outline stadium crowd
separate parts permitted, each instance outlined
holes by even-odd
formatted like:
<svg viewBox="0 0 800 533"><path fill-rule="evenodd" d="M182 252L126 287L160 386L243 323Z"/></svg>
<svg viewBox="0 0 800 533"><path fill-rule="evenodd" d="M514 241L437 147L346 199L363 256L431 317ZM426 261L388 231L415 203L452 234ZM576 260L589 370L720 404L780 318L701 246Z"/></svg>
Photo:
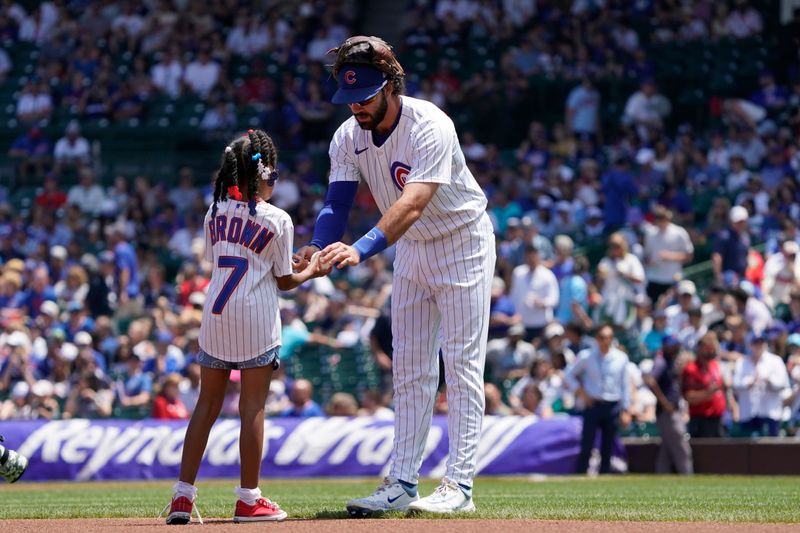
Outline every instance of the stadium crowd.
<svg viewBox="0 0 800 533"><path fill-rule="evenodd" d="M667 403L686 413L693 436L792 433L800 415L800 195L800 82L797 57L783 57L776 71L763 70L750 97L727 98L715 109L716 127L705 130L687 123L670 128L672 101L661 91L645 44L763 37L766 20L747 2L562 2L441 0L412 2L402 48L404 53L490 42L504 50L468 77L446 59L428 73L409 76L408 92L453 111L473 109L475 131L462 130L462 147L475 177L486 191L498 245L486 372L486 413L547 416L583 410L591 401L587 384L578 380L580 354L606 340L591 333L601 324L612 324L617 344L627 355L626 421L629 432L652 422ZM80 124L95 120L143 120L149 98L199 98L208 105L200 125L215 147L240 129L235 106L258 106L262 127L275 134L279 149L324 148L334 122L324 52L352 32L347 2L292 3L292 10L249 11L237 2L44 2L30 13L11 0L0 9L0 36L8 42L31 42L41 51L35 72L17 100L17 121L31 126L8 149L20 176L44 177L29 210L0 201L0 399L0 418L131 417L188 418L199 387L198 330L211 266L202 260L202 220L210 202L210 187L187 166L179 170L179 186L170 189L143 176L99 176ZM367 263L286 293L281 306L284 346L268 400L269 416L360 415L391 416L390 250ZM311 380L292 374L310 346L325 349L329 363L358 349L370 354L380 378L372 387L321 395ZM284 169L272 201L292 214L297 248L307 242L325 190L325 179L303 153ZM512 111L528 90L528 75L541 75L572 80L561 120L549 125ZM642 81L607 128L596 81L609 75ZM60 106L76 116L53 147L41 130ZM374 224L378 211L365 194L357 198L353 236ZM222 416L237 416L238 380L234 371ZM226 74L237 57L253 63L236 84ZM675 377L653 393L651 375L665 365ZM709 266L687 279L688 266L706 260ZM61 176L74 171L79 183L67 186ZM271 66L280 69L280 84L265 74ZM441 413L448 409L443 393L434 408ZM799 12L783 32L800 24ZM125 70L113 61L127 56Z"/></svg>

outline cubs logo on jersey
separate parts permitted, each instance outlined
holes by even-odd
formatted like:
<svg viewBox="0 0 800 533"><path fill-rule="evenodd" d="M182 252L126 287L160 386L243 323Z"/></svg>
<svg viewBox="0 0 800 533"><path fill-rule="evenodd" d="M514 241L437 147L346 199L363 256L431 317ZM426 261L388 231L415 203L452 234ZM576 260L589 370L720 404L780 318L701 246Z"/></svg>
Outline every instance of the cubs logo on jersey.
<svg viewBox="0 0 800 533"><path fill-rule="evenodd" d="M404 163L396 161L392 165L390 170L393 181L398 190L402 191L404 188L406 182L406 178L411 171L411 167Z"/></svg>

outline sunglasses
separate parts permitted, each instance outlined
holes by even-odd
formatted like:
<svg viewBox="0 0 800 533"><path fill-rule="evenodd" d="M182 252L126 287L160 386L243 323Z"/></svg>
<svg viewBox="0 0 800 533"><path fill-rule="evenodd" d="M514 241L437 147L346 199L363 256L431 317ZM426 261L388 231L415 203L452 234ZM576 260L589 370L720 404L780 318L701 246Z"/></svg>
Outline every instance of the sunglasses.
<svg viewBox="0 0 800 533"><path fill-rule="evenodd" d="M362 101L353 103L348 105L357 105L360 107L365 107L367 106L376 100L381 91L380 91L368 99Z"/></svg>
<svg viewBox="0 0 800 533"><path fill-rule="evenodd" d="M383 88L385 87L387 82L385 81L381 86L377 93L368 99L350 104L348 105L357 105L361 107L367 106L376 100L379 95L383 92Z"/></svg>

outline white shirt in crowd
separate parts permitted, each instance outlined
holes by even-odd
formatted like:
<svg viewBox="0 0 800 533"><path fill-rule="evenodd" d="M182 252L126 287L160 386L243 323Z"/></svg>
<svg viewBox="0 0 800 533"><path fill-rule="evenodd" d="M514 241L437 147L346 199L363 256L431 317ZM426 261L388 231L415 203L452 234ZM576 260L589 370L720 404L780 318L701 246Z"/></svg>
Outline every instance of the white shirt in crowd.
<svg viewBox="0 0 800 533"><path fill-rule="evenodd" d="M525 327L534 328L544 327L553 320L554 308L558 305L559 297L558 281L552 271L543 265L538 265L532 272L528 264L522 264L513 269L510 291L510 295L515 308L522 318L522 322Z"/></svg>
<svg viewBox="0 0 800 533"><path fill-rule="evenodd" d="M181 92L181 81L183 77L184 70L182 65L177 59L169 63L158 63L151 68L151 78L154 85L160 90L166 93L173 98L179 96Z"/></svg>
<svg viewBox="0 0 800 533"><path fill-rule="evenodd" d="M98 185L93 185L86 187L79 184L70 188L67 198L67 203L71 205L76 205L84 213L99 213L105 200L105 194L102 188Z"/></svg>
<svg viewBox="0 0 800 533"><path fill-rule="evenodd" d="M766 304L752 296L747 299L743 316L745 320L750 326L752 332L756 334L760 334L764 332L772 321L772 316L770 311Z"/></svg>
<svg viewBox="0 0 800 533"><path fill-rule="evenodd" d="M785 365L779 356L765 351L754 364L753 357L744 357L737 360L734 371L733 380L733 388L739 403L740 420L746 421L756 417L762 417L778 420L782 419L783 403L783 394L789 387L789 377Z"/></svg>
<svg viewBox="0 0 800 533"><path fill-rule="evenodd" d="M648 281L663 284L671 284L676 282L680 276L683 268L683 262L663 259L659 255L663 251L687 253L691 254L695 251L687 231L682 227L670 222L662 232L656 225L648 226L645 231L644 255L647 266L646 273Z"/></svg>
<svg viewBox="0 0 800 533"><path fill-rule="evenodd" d="M46 111L51 110L53 106L51 95L45 92L41 93L32 93L26 92L21 95L17 103L16 112L17 116Z"/></svg>
<svg viewBox="0 0 800 533"><path fill-rule="evenodd" d="M791 290L800 280L800 256L796 256L792 265L783 253L779 252L770 256L766 261L764 267L764 278L762 282L762 290L765 300L774 307L776 305L780 303L784 303L788 304Z"/></svg>
<svg viewBox="0 0 800 533"><path fill-rule="evenodd" d="M136 37L141 34L145 26L145 21L140 15L133 13L135 14L120 14L113 20L111 25L112 29L125 31L128 36Z"/></svg>
<svg viewBox="0 0 800 533"><path fill-rule="evenodd" d="M635 297L642 287L642 283L634 283L625 276L631 276L641 280L645 279L644 267L635 255L628 253L624 258L614 259L605 256L598 265L598 271L604 272L605 278L602 289L603 305L603 310L615 324L623 324L627 318Z"/></svg>
<svg viewBox="0 0 800 533"><path fill-rule="evenodd" d="M762 22L761 17L757 11L752 8L748 8L742 12L737 9L731 12L726 20L725 26L729 34L737 38L743 38L760 33L762 29Z"/></svg>
<svg viewBox="0 0 800 533"><path fill-rule="evenodd" d="M87 139L83 137L77 137L72 143L67 137L63 137L57 141L54 150L54 156L56 161L67 162L82 161L80 162L88 163L90 159L90 145Z"/></svg>
<svg viewBox="0 0 800 533"><path fill-rule="evenodd" d="M194 92L203 97L207 96L215 86L219 78L220 68L219 64L213 61L209 61L205 63L198 61L193 61L187 67L184 74L184 81Z"/></svg>

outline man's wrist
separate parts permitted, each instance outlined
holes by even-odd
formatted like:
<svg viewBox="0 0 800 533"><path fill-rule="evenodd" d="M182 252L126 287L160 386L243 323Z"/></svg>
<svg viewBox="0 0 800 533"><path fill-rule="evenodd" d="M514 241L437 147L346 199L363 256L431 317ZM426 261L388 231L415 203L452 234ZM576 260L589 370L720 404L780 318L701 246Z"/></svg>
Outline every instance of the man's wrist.
<svg viewBox="0 0 800 533"><path fill-rule="evenodd" d="M388 246L388 242L382 230L376 226L373 228L352 245L353 249L359 254L359 262L363 261L376 254L381 252Z"/></svg>

